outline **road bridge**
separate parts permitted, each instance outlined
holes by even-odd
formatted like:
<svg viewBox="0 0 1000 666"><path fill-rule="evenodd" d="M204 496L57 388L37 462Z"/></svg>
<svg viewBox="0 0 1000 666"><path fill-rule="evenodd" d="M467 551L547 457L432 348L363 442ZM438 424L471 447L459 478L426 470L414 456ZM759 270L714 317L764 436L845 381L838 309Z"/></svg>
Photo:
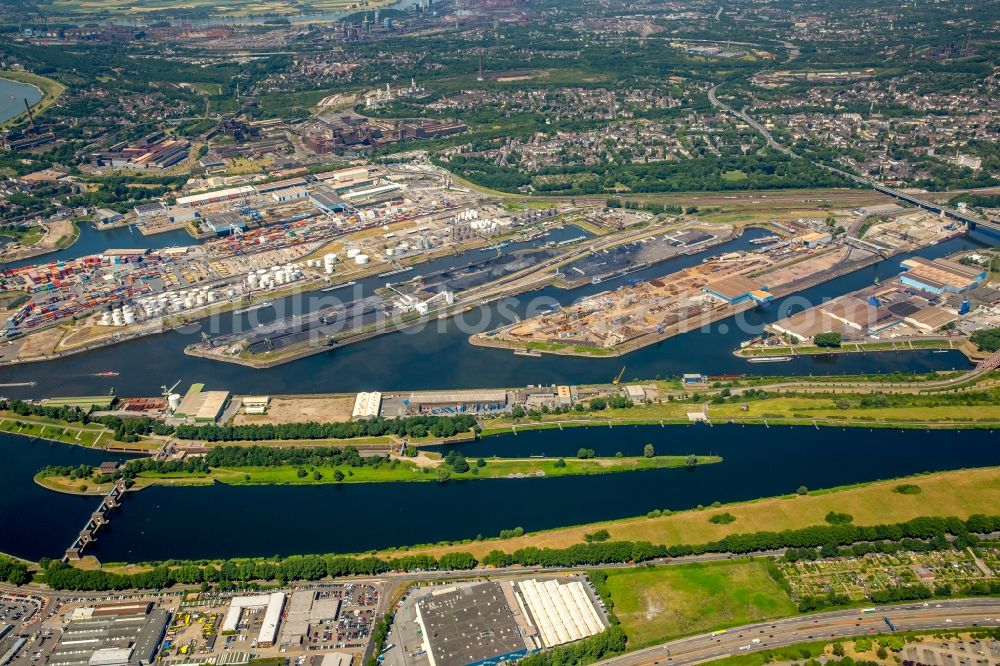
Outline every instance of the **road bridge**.
<svg viewBox="0 0 1000 666"><path fill-rule="evenodd" d="M87 520L79 534L64 554L63 561L78 560L82 557L83 552L87 545L96 540L96 532L109 521L108 514L114 509L120 506L127 489L124 479L118 479L108 493L102 497L100 504Z"/></svg>

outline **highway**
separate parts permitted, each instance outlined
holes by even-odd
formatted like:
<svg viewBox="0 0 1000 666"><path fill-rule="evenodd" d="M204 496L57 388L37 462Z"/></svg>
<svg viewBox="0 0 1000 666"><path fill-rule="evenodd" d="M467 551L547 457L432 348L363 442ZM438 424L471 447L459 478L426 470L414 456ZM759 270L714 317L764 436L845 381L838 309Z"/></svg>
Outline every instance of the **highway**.
<svg viewBox="0 0 1000 666"><path fill-rule="evenodd" d="M980 626L1000 627L1000 600L985 598L894 605L877 608L875 612L864 613L859 609L828 612L742 626L721 633L705 634L679 639L612 658L599 663L605 666L648 666L660 664L682 665L702 663L736 655L809 642L891 632L882 617L889 617L898 631L905 631Z"/></svg>

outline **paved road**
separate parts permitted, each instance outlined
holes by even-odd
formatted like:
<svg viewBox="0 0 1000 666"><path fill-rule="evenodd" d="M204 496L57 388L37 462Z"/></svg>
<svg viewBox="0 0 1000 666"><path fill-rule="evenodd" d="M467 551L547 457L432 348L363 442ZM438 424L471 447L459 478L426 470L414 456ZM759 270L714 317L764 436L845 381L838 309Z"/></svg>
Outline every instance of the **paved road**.
<svg viewBox="0 0 1000 666"><path fill-rule="evenodd" d="M889 617L898 631L905 631L955 627L985 626L1000 627L1000 599L964 599L951 601L908 604L880 607L874 613L863 613L858 609L823 613L743 626L718 634L705 634L677 640L626 654L601 662L602 666L649 666L659 664L683 665L701 663L740 654L814 641L890 632L882 617Z"/></svg>

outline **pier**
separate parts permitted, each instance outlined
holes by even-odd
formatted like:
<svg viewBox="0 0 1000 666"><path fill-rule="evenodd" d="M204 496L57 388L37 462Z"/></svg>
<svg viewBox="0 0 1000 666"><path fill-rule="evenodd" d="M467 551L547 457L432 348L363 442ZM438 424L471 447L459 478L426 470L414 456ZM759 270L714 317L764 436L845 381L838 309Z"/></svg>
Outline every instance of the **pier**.
<svg viewBox="0 0 1000 666"><path fill-rule="evenodd" d="M118 479L111 490L101 499L101 503L88 519L83 528L70 547L66 551L62 561L80 560L87 545L96 540L96 534L100 527L109 522L108 514L120 505L125 495L126 489L124 480Z"/></svg>

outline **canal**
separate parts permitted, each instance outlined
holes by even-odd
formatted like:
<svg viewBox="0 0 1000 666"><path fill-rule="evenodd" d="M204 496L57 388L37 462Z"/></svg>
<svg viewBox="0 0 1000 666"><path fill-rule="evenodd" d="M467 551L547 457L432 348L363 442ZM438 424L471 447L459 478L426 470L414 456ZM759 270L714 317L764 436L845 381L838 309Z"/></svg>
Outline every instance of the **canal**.
<svg viewBox="0 0 1000 666"><path fill-rule="evenodd" d="M794 492L801 485L816 489L926 472L1000 464L992 430L952 431L696 425L569 428L491 437L460 448L467 456L572 456L581 447L594 449L599 455L637 455L646 443L653 443L658 454L719 454L724 462L703 467L589 476L412 483L285 486L152 487L131 495L100 532L92 553L105 562L366 551L375 548L497 535L500 530L520 526L529 531L644 514L653 509L683 510L717 501L730 502ZM43 465L99 464L106 454L8 436L0 439L7 463L0 472L0 515L19 517L5 522L0 535L0 551L30 558L61 555L97 502L95 498L64 495L39 488L31 477Z"/></svg>
<svg viewBox="0 0 1000 666"><path fill-rule="evenodd" d="M216 318L209 327L197 325L50 362L0 368L0 383L36 381L34 388L4 388L9 397L104 394L113 387L120 396L158 395L162 384L205 382L208 387L246 393L310 393L373 390L436 389L609 382L625 365L625 379L673 376L692 371L710 374L836 374L948 370L969 367L960 352L936 353L929 350L902 352L799 357L787 363L751 364L731 354L741 342L761 332L763 326L815 303L870 285L876 277L884 281L900 272L900 263L907 255L900 255L743 314L716 322L708 329L685 333L619 358L598 359L547 355L540 358L517 356L508 351L475 347L466 341L470 332L495 327L515 316L528 316L544 306L570 303L589 294L616 288L631 279L647 279L674 272L711 254L749 248L749 240L764 232L752 229L743 236L696 256L682 256L623 277L571 290L548 288L480 308L454 319L436 320L421 326L330 351L273 368L262 370L183 355L184 347L198 340L203 329L213 336L268 321L274 317L308 312L337 298L345 301L364 295L387 280L403 281L415 273L456 266L489 254L487 249L439 260L392 278L372 278L350 288L327 294L318 292L275 301L274 308ZM985 245L973 236L962 236L915 253L929 259ZM122 373L114 378L93 376L106 370ZM580 235L577 229L566 228L563 235Z"/></svg>

